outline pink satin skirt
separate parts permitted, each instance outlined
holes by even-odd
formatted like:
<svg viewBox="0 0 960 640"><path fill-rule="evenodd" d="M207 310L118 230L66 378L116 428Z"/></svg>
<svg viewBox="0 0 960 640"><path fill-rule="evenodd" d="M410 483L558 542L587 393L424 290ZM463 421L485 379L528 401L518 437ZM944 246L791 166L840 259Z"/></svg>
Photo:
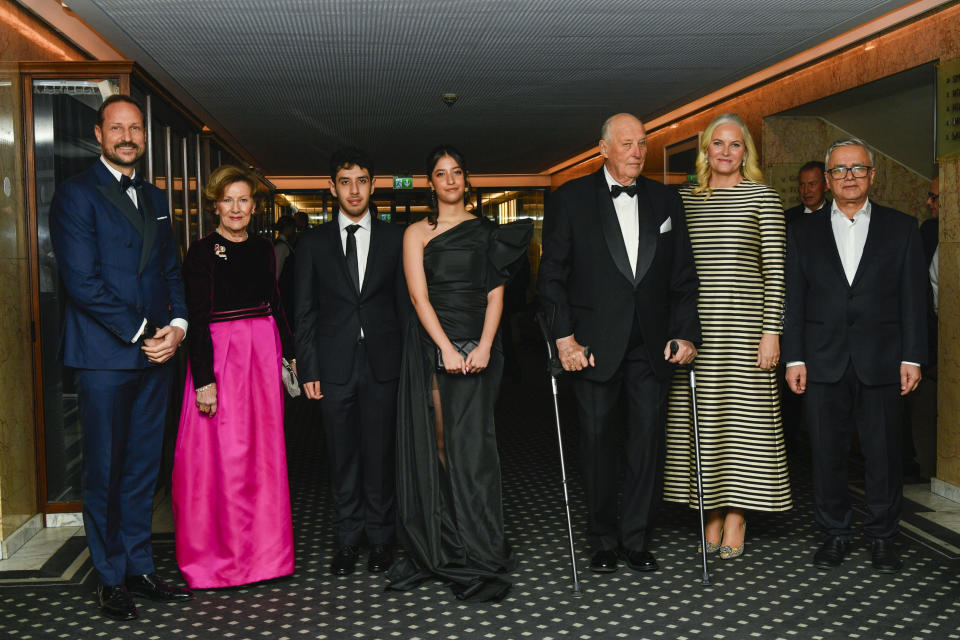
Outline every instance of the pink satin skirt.
<svg viewBox="0 0 960 640"><path fill-rule="evenodd" d="M173 467L172 492L177 561L189 587L212 588L242 585L291 574L294 570L293 536L284 439L284 393L281 378L281 345L273 317L265 316L209 324L214 352L214 371L217 383L217 412L212 418L198 412L192 375L188 368Z"/></svg>

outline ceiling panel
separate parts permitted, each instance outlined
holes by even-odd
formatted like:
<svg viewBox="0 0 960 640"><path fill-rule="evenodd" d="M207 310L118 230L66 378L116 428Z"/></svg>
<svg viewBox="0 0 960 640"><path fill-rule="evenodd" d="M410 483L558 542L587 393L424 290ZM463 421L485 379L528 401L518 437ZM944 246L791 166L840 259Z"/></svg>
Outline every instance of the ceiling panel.
<svg viewBox="0 0 960 640"><path fill-rule="evenodd" d="M765 0L761 1L585 0L259 0L72 0L69 5L129 57L192 98L239 141L267 175L324 175L331 150L348 143L370 150L381 173L423 173L422 160L431 147L444 141L465 152L470 170L487 173L535 173L594 145L601 120L613 113L627 110L647 119L910 2L866 0ZM446 107L440 97L447 91L461 96L453 107Z"/></svg>

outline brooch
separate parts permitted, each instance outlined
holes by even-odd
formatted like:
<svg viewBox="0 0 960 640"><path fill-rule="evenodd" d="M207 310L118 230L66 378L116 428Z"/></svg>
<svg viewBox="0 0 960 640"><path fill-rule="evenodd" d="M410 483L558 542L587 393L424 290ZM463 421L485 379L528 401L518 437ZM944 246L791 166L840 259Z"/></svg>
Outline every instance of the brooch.
<svg viewBox="0 0 960 640"><path fill-rule="evenodd" d="M224 260L227 260L226 249L223 245L215 244L214 250L214 254L218 257Z"/></svg>

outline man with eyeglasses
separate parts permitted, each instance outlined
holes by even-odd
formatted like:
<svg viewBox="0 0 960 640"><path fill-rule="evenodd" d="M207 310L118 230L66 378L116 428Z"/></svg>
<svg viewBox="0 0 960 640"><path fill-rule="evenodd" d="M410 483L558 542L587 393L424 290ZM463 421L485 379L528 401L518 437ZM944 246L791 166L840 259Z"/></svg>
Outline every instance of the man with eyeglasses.
<svg viewBox="0 0 960 640"><path fill-rule="evenodd" d="M792 225L788 241L786 268L787 289L782 356L787 363L786 378L792 392L806 396L807 426L811 443L814 515L824 540L812 559L815 566L827 570L841 565L852 541L852 513L847 485L847 463L853 429L857 429L865 466L866 514L862 528L871 541L871 565L880 573L897 573L903 565L892 543L898 529L902 497L902 468L901 457L904 397L920 383L920 366L927 358L926 309L926 271L918 226L914 218L871 201L868 196L876 174L872 153L862 140L851 138L836 141L825 156L827 183L834 197L829 216L805 216Z"/></svg>

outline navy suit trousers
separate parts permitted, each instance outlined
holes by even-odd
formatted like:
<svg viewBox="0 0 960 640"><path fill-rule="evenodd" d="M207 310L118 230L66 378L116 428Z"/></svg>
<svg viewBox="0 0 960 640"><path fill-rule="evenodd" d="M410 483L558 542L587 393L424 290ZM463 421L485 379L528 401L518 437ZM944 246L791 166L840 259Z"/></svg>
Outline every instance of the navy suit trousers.
<svg viewBox="0 0 960 640"><path fill-rule="evenodd" d="M153 498L161 460L162 442L171 375L170 365L165 365L137 370L107 370L75 369L75 377L78 386L80 414L83 431L83 519L92 561L102 583L109 586L122 584L126 576L147 574L154 571L150 538L152 523Z"/></svg>

